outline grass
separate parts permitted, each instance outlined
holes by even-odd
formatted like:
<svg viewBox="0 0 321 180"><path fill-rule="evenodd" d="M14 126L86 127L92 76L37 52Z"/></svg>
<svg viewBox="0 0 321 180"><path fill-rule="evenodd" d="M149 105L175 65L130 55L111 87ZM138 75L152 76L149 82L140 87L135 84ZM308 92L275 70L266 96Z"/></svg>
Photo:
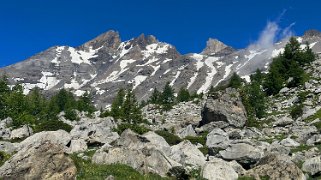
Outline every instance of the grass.
<svg viewBox="0 0 321 180"><path fill-rule="evenodd" d="M300 146L292 148L291 151L292 155L294 153L303 151L308 150L312 147L304 144L300 144Z"/></svg>
<svg viewBox="0 0 321 180"><path fill-rule="evenodd" d="M0 166L2 166L11 156L8 154L2 151L0 151Z"/></svg>
<svg viewBox="0 0 321 180"><path fill-rule="evenodd" d="M197 143L202 144L204 146L206 145L206 141L208 132L204 132L199 136L186 136L184 139L184 140L188 140L193 144L197 145Z"/></svg>
<svg viewBox="0 0 321 180"><path fill-rule="evenodd" d="M311 122L316 119L318 118L321 119L321 109L319 110L315 113L315 114L308 117L303 121L307 122Z"/></svg>
<svg viewBox="0 0 321 180"><path fill-rule="evenodd" d="M255 180L255 178L251 176L241 176L237 178L239 179L237 180Z"/></svg>
<svg viewBox="0 0 321 180"><path fill-rule="evenodd" d="M103 180L109 176L111 175L115 177L116 180L124 180L122 179L131 180L169 180L169 178L165 178L155 174L146 174L144 175L139 173L139 172L132 168L126 165L121 164L117 164L105 165L91 163L91 161L89 160L84 160L76 155L77 154L74 154L70 156L73 160L77 168L77 179L80 180L86 180L90 179L99 180Z"/></svg>

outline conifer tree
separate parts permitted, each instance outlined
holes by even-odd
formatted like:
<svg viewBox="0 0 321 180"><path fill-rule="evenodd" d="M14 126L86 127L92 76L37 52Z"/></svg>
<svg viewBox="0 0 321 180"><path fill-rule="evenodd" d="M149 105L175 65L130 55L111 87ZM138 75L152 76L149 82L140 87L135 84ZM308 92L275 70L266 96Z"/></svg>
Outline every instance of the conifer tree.
<svg viewBox="0 0 321 180"><path fill-rule="evenodd" d="M177 101L180 102L186 102L190 100L190 94L188 90L182 87L181 89L180 87L180 89L177 96Z"/></svg>
<svg viewBox="0 0 321 180"><path fill-rule="evenodd" d="M173 88L171 87L169 82L167 82L162 93L162 98L161 98L163 109L166 111L170 110L174 104L175 99L174 92Z"/></svg>

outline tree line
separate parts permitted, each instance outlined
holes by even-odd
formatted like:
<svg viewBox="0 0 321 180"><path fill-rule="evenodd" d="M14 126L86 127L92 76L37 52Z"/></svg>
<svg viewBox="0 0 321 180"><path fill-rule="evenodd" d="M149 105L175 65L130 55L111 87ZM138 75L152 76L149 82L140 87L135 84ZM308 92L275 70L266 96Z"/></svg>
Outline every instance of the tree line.
<svg viewBox="0 0 321 180"><path fill-rule="evenodd" d="M56 130L60 128L69 130L72 128L58 120L58 114L63 111L65 112L65 117L70 120L78 120L79 118L77 112L85 112L89 116L95 111L95 107L92 104L90 95L86 93L78 99L75 98L72 93L64 89L61 90L57 93L51 97L47 98L42 94L39 88L35 88L30 91L28 95L24 95L23 88L20 84L16 85L11 88L8 85L8 80L6 77L2 77L0 81L0 119L4 119L10 116L13 120L12 126L16 128L26 124L33 128L35 131L50 130Z"/></svg>

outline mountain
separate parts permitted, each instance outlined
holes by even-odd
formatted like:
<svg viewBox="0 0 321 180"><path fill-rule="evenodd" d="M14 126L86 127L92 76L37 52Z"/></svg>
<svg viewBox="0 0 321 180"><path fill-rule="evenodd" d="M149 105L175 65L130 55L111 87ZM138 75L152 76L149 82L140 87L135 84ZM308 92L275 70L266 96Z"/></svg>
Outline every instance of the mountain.
<svg viewBox="0 0 321 180"><path fill-rule="evenodd" d="M50 95L52 93L63 88L70 89L75 95L80 96L87 91L91 92L93 96L93 100L97 107L105 107L110 104L118 89L123 88L132 88L139 100L146 100L149 96L154 88L162 89L168 81L177 92L180 87L186 87L189 91L198 93L207 92L211 86L216 86L228 79L233 72L237 72L244 79L249 80L249 75L257 69L266 70L272 58L276 56L284 50L287 39L281 41L268 47L262 47L254 45L244 49L237 50L215 39L209 39L207 45L201 53L180 54L173 45L158 41L155 36L141 34L140 36L126 41L122 41L118 32L114 31L108 31L89 41L78 47L62 46L55 46L37 54L24 61L0 69L0 74L6 74L9 78L12 84L19 83L23 85L25 95L34 87L38 87ZM311 48L317 53L321 53L321 32L314 30L309 30L301 37L297 37L303 49L305 42L309 42Z"/></svg>

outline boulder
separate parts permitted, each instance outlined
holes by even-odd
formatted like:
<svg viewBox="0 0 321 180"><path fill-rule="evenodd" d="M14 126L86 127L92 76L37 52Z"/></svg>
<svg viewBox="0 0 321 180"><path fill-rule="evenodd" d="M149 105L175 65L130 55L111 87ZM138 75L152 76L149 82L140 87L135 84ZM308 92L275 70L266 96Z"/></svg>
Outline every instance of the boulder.
<svg viewBox="0 0 321 180"><path fill-rule="evenodd" d="M92 159L93 162L99 164L110 164L119 163L128 165L135 169L145 173L154 173L158 174L162 176L166 176L167 172L172 168L176 166L181 166L181 165L170 159L165 154L158 150L154 148L150 149L146 148L147 149L139 150L131 149L123 147L115 147L109 149L106 151L97 151L94 155Z"/></svg>
<svg viewBox="0 0 321 180"><path fill-rule="evenodd" d="M11 133L10 139L21 139L31 136L33 133L32 127L31 129L28 125L24 125L23 127L16 129L12 130Z"/></svg>
<svg viewBox="0 0 321 180"><path fill-rule="evenodd" d="M10 139L11 131L11 130L12 129L8 128L12 123L13 122L12 118L9 117L5 119L0 121L0 138L5 139Z"/></svg>
<svg viewBox="0 0 321 180"><path fill-rule="evenodd" d="M10 158L4 165L0 167L0 177L7 179L75 179L77 170L72 160L67 156L64 153L63 147L51 143L47 141L42 144L38 144L34 146L28 146L19 151Z"/></svg>
<svg viewBox="0 0 321 180"><path fill-rule="evenodd" d="M286 147L296 147L300 146L300 143L299 143L294 140L290 138L287 138L282 140L281 139L280 144Z"/></svg>
<svg viewBox="0 0 321 180"><path fill-rule="evenodd" d="M178 132L178 136L181 138L184 138L188 136L196 136L196 134L194 130L192 125L191 124L186 127L182 129Z"/></svg>
<svg viewBox="0 0 321 180"><path fill-rule="evenodd" d="M119 139L113 142L113 146L106 144L93 155L92 161L99 164L108 164L119 163L126 164L130 166L135 169L145 173L149 172L158 174L162 176L166 176L166 175L171 168L182 165L173 160L166 155L170 153L170 147L166 141L161 137L153 132L148 132L142 136L135 133L129 129L126 129L121 135Z"/></svg>
<svg viewBox="0 0 321 180"><path fill-rule="evenodd" d="M209 180L236 180L238 179L238 175L230 163L220 159L216 158L212 158L209 162L206 162L201 171L201 176Z"/></svg>
<svg viewBox="0 0 321 180"><path fill-rule="evenodd" d="M75 140L71 140L70 147L68 151L68 153L72 154L73 153L79 152L83 152L87 150L88 148L87 144L86 143L83 139L79 139Z"/></svg>
<svg viewBox="0 0 321 180"><path fill-rule="evenodd" d="M206 159L201 151L194 145L189 141L187 140L184 141L171 147L171 154L169 157L175 161L185 166L198 166L200 167L204 165Z"/></svg>
<svg viewBox="0 0 321 180"><path fill-rule="evenodd" d="M262 158L264 153L263 150L262 150L251 145L246 143L235 143L237 144L233 144L229 145L227 149L220 151L219 152L223 159L228 160L235 160L241 164L245 166L247 166L251 165L255 163Z"/></svg>
<svg viewBox="0 0 321 180"><path fill-rule="evenodd" d="M247 175L249 176L253 176L257 179L259 179L264 176L268 176L270 180L293 180L291 179L300 180L304 180L306 179L302 171L297 167L295 163L290 160L291 158L287 156L273 153L267 155L259 161L255 167L249 170L248 169Z"/></svg>
<svg viewBox="0 0 321 180"><path fill-rule="evenodd" d="M302 166L302 170L305 172L307 172L312 175L314 175L321 172L321 162L320 158L321 158L320 156L316 156L318 157L315 157L308 159L304 162Z"/></svg>
<svg viewBox="0 0 321 180"><path fill-rule="evenodd" d="M289 117L283 117L277 120L277 121L273 123L273 126L278 126L283 127L291 124L295 121L291 118Z"/></svg>
<svg viewBox="0 0 321 180"><path fill-rule="evenodd" d="M99 143L103 144L112 142L119 138L119 137L118 133L114 132L112 132L112 128L113 128L117 126L113 118L107 117L107 118L83 121L80 123L74 126L70 133L73 139L84 139L87 143L92 144Z"/></svg>
<svg viewBox="0 0 321 180"><path fill-rule="evenodd" d="M17 148L17 144L15 143L13 143L5 141L0 141L0 151L4 152L8 154L11 154L15 152Z"/></svg>
<svg viewBox="0 0 321 180"><path fill-rule="evenodd" d="M226 142L229 141L229 137L228 134L221 129L217 128L213 129L207 136L206 142L206 146L211 147L209 148L216 147L221 147L223 143L224 146L226 146Z"/></svg>
<svg viewBox="0 0 321 180"><path fill-rule="evenodd" d="M63 130L59 130L57 131L45 131L37 133L27 138L18 145L18 150L30 146L38 146L38 145L48 141L49 142L53 144L61 145L63 147L67 150L67 146L70 142L71 141L71 137L69 133Z"/></svg>
<svg viewBox="0 0 321 180"><path fill-rule="evenodd" d="M228 88L223 92L217 92L217 94L214 94L208 97L206 101L205 105L202 111L202 120L199 125L204 125L209 123L212 122L219 121L228 122L231 126L238 127L242 127L244 126L247 119L245 107L243 106L240 95L239 94L235 89Z"/></svg>
<svg viewBox="0 0 321 180"><path fill-rule="evenodd" d="M146 140L150 141L144 145L148 146L149 148L153 147L160 150L167 155L169 155L171 152L171 148L170 146L163 137L159 135L152 131L150 131L146 133L141 136L147 139Z"/></svg>

